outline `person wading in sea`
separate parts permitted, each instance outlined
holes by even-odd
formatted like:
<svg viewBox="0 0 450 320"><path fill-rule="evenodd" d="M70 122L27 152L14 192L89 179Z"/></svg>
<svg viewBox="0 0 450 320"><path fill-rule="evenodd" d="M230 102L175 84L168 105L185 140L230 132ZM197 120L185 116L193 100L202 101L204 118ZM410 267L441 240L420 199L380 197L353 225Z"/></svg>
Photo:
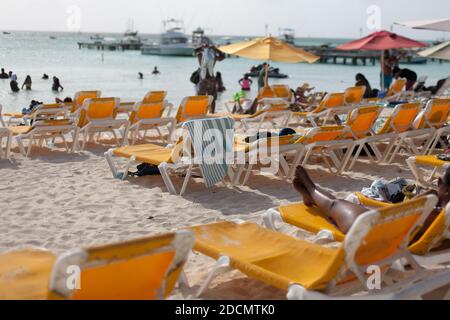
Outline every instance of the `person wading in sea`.
<svg viewBox="0 0 450 320"><path fill-rule="evenodd" d="M211 106L210 111L211 113L215 113L215 105L218 93L217 92L217 83L214 71L214 68L217 61L223 61L225 58L225 54L220 51L214 46L204 44L200 47L195 50L195 54L197 58L200 65L200 81L198 85L198 95L209 95L213 96L214 100Z"/></svg>

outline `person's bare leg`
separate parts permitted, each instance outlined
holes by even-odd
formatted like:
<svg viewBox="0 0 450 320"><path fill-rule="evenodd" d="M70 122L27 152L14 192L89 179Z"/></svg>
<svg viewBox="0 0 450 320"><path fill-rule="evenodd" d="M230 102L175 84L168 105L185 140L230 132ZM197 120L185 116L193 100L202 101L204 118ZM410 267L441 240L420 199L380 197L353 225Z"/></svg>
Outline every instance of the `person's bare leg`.
<svg viewBox="0 0 450 320"><path fill-rule="evenodd" d="M347 233L353 224L360 215L370 210L363 206L349 202L349 201L339 199L317 187L311 179L305 169L300 165L297 169L294 181L294 187L302 193L303 197L309 200L324 213L334 221L338 227L343 233ZM307 195L304 195L305 191Z"/></svg>

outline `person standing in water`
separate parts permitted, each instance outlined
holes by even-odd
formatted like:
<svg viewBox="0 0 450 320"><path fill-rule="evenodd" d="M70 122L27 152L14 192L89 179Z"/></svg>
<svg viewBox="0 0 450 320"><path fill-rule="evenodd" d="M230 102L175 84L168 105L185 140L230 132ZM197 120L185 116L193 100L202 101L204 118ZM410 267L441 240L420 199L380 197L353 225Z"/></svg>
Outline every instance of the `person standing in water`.
<svg viewBox="0 0 450 320"><path fill-rule="evenodd" d="M13 92L19 92L20 90L20 89L17 82L17 75L16 75L11 72L10 73L10 87Z"/></svg>
<svg viewBox="0 0 450 320"><path fill-rule="evenodd" d="M197 57L200 67L200 77L198 85L198 95L209 95L213 96L214 100L210 107L210 112L215 113L216 100L218 95L217 88L217 83L214 71L215 64L219 61L223 61L225 58L225 54L217 49L215 46L211 46L206 44L204 44L195 50L195 56Z"/></svg>
<svg viewBox="0 0 450 320"><path fill-rule="evenodd" d="M27 75L27 76L21 88L23 90L24 87L26 87L26 90L32 90L32 80L30 76L31 75Z"/></svg>
<svg viewBox="0 0 450 320"><path fill-rule="evenodd" d="M138 73L138 78L141 79L145 78L144 77L143 73L141 72Z"/></svg>
<svg viewBox="0 0 450 320"><path fill-rule="evenodd" d="M9 77L9 76L5 71L3 67L1 70L0 77L0 79L8 79Z"/></svg>
<svg viewBox="0 0 450 320"><path fill-rule="evenodd" d="M270 67L268 63L263 63L262 66L261 70L259 71L258 80L258 92L260 92L262 88L269 86L268 81L268 77L269 67Z"/></svg>
<svg viewBox="0 0 450 320"><path fill-rule="evenodd" d="M59 91L59 89L64 90L64 88L60 83L60 79L55 76L53 77L53 81L52 90L55 91Z"/></svg>
<svg viewBox="0 0 450 320"><path fill-rule="evenodd" d="M240 85L242 90L245 91L249 91L251 90L251 86L253 83L253 82L249 77L247 74L243 76L245 77L241 79L240 78L239 83Z"/></svg>
<svg viewBox="0 0 450 320"><path fill-rule="evenodd" d="M157 66L155 66L153 71L152 74L155 75L159 75L161 73L158 69Z"/></svg>

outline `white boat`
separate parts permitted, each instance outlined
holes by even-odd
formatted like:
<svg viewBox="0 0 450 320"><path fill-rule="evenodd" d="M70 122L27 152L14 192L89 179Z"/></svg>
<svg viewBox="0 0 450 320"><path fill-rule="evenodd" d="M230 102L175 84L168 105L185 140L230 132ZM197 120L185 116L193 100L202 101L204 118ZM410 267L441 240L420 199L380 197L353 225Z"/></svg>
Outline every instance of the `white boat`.
<svg viewBox="0 0 450 320"><path fill-rule="evenodd" d="M147 55L175 56L194 56L194 45L185 33L183 21L179 20L171 19L163 22L164 31L161 35L160 43L147 44L143 46L141 50L142 54Z"/></svg>

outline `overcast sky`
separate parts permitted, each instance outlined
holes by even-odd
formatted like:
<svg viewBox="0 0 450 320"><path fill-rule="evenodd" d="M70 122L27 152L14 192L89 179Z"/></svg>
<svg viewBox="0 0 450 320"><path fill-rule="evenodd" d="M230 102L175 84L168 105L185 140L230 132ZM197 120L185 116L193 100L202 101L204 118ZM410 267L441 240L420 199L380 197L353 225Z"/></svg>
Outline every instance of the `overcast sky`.
<svg viewBox="0 0 450 320"><path fill-rule="evenodd" d="M132 17L136 29L143 33L159 33L161 29L161 20L169 18L183 19L188 33L199 25L215 35L265 35L265 24L269 24L269 32L277 36L279 27L287 27L295 29L297 37L315 37L350 38L359 37L361 32L365 35L371 31L367 24L371 27L378 25L389 30L394 21L443 18L450 16L450 0L280 0L108 0L0 0L0 30L70 31L80 28L82 32L122 32L126 29L128 20ZM395 26L393 31L419 39L434 39L443 37L444 33L411 30L407 28ZM379 15L377 8L372 6L379 6ZM450 37L447 32L446 37Z"/></svg>

